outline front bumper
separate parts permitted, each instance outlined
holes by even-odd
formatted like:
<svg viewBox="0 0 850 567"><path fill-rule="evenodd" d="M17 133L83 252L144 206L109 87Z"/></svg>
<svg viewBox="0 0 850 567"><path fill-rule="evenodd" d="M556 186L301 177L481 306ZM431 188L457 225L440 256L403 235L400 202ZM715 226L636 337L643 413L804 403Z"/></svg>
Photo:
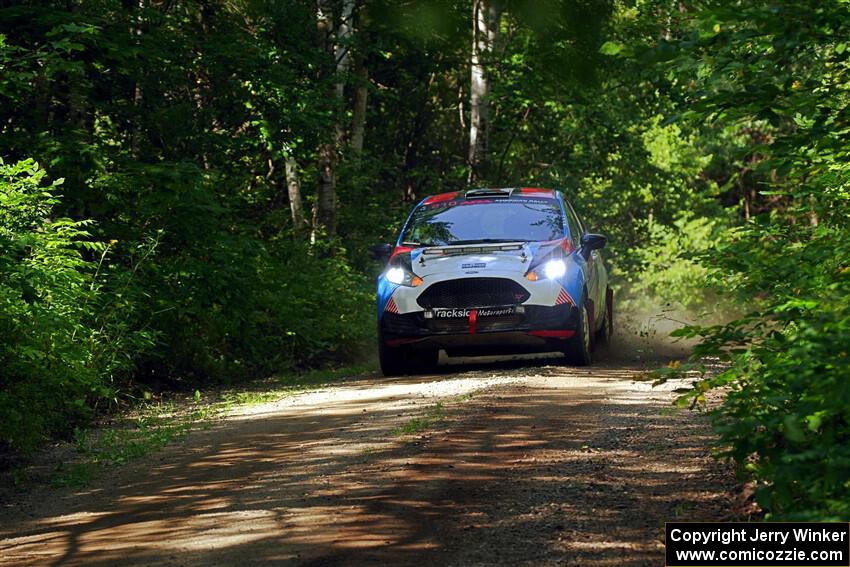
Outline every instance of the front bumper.
<svg viewBox="0 0 850 567"><path fill-rule="evenodd" d="M519 306L522 312L508 315L476 318L474 322L467 318L438 319L426 317L425 311L400 314L385 312L380 322L380 335L385 344L392 347L408 345L414 348L441 349L452 351L466 351L471 349L500 347L509 348L516 347L516 351L562 350L564 341L574 335L578 322L578 311L571 304L550 306L530 305Z"/></svg>

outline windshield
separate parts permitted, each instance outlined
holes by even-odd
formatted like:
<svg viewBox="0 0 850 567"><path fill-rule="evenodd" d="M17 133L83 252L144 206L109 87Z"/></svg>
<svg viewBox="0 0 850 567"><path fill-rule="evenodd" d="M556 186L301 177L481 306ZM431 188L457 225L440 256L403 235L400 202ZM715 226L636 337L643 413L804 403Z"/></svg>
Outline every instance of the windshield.
<svg viewBox="0 0 850 567"><path fill-rule="evenodd" d="M556 200L530 197L517 197L508 199L498 199L438 202L422 205L416 209L402 237L402 242L425 246L498 242L534 241L554 240L563 237L564 231L561 210Z"/></svg>

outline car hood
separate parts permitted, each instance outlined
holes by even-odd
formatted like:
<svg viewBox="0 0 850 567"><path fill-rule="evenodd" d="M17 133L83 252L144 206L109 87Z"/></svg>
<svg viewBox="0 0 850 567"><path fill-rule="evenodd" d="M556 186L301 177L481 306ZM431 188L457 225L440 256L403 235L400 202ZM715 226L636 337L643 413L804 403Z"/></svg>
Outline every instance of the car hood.
<svg viewBox="0 0 850 567"><path fill-rule="evenodd" d="M444 275L453 274L459 277L469 276L484 277L488 275L525 274L543 258L560 245L560 241L553 242L520 242L473 245L463 245L417 248L410 253L412 272L423 278L434 275Z"/></svg>

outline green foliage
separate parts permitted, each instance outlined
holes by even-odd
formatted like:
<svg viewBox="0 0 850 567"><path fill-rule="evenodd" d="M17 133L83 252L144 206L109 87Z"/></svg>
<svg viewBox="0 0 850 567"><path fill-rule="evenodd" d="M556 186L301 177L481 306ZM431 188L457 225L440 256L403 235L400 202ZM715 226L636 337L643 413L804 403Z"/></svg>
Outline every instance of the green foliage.
<svg viewBox="0 0 850 567"><path fill-rule="evenodd" d="M430 428L436 423L443 421L446 417L446 412L442 402L438 402L429 408L424 416L413 418L408 421L403 425L393 430L393 434L397 436L410 435L424 431Z"/></svg>
<svg viewBox="0 0 850 567"><path fill-rule="evenodd" d="M156 5L82 1L72 12L63 3L21 4L0 8L0 85L1 155L23 160L33 155L65 178L61 200L35 189L24 192L21 172L4 169L2 274L3 376L0 391L5 440L18 450L35 446L46 434L68 435L74 426L104 410L134 399L140 390L201 387L211 382L230 382L293 367L300 368L359 357L373 330L372 287L367 277L351 268L352 256L337 240L321 239L314 246L288 221L283 158L290 151L306 164L315 155L317 142L331 125L336 106L325 98L328 83L316 80L316 67L330 64L314 44L315 6L302 1L279 7L256 4ZM316 190L306 169L303 176L308 201Z"/></svg>
<svg viewBox="0 0 850 567"><path fill-rule="evenodd" d="M201 393L205 385L353 360L372 348L374 320L371 278L380 269L367 259L367 246L393 238L412 203L427 194L464 188L467 180L470 8L467 2L361 2L350 47L353 63L369 72L334 74L334 58L317 44L315 2L134 3L85 0L70 10L61 2L17 3L0 9L0 156L10 164L0 167L0 417L2 442L26 451L49 435L67 435L99 412L154 389L184 388ZM848 57L848 5L835 1L673 3L659 0L632 2L507 1L496 57L485 62L491 80L488 185L560 187L583 213L589 228L606 233L614 283L652 304L671 303L700 313L734 297L751 313L729 324L681 331L704 340L695 354L719 356L732 363L726 373L698 383L688 400L701 401L712 386L732 389L716 421L729 454L760 484L759 501L775 517L848 518L850 464L846 394L848 327ZM295 158L306 211L317 202L319 148L334 139L339 226L334 237L292 225L285 160ZM345 142L355 86L367 87L366 147L352 153ZM64 178L61 198L33 157ZM715 293L704 291L705 279L714 280Z"/></svg>
<svg viewBox="0 0 850 567"><path fill-rule="evenodd" d="M413 201L427 194L465 188L468 116L468 98L469 5L449 0L408 4L380 0L359 6L350 55L368 71L368 81L352 73L334 76L334 59L318 47L314 3L133 3L80 1L73 10L56 1L0 7L0 155L15 161L34 157L65 178L62 199L51 203L52 217L67 217L92 234L64 235L85 248L50 276L67 278L74 285L54 286L67 310L52 302L39 317L64 316L69 330L54 344L70 362L50 378L74 391L46 388L79 412L73 420L52 406L36 413L56 422L33 436L28 446L48 432L68 435L76 421L135 398L139 392L169 388L202 389L204 385L355 359L372 350L374 320L371 278L380 268L366 258L368 245L393 238ZM608 38L626 43L655 34L654 16L603 0L583 3L507 1L498 61L488 61L492 77L489 184L561 186L594 226L608 232L615 270L624 279L661 270L655 256L640 251L681 230L675 223L711 213L718 183L702 174L724 155L695 127L662 123L681 87L644 77L601 48ZM285 159L295 157L306 210L317 201L319 145L334 138L336 125L348 126L353 87L365 85L369 96L365 151L355 156L342 141L337 148L338 230L334 239L293 224L290 218ZM685 296L693 277L671 274L677 285L647 284ZM26 349L10 347L10 363L20 364ZM42 235L35 223L19 234ZM342 99L333 95L337 79L344 86Z"/></svg>
<svg viewBox="0 0 850 567"><path fill-rule="evenodd" d="M704 264L704 259L715 253L717 244L725 237L725 223L723 218L697 217L689 220L681 219L674 221L672 225L650 225L648 242L633 253L642 267L640 271L631 273L623 285L626 292L626 300L620 302L622 310L629 311L648 312L663 306L665 310L688 313L703 318L726 306L722 303L718 304L718 295L705 288L709 271Z"/></svg>
<svg viewBox="0 0 850 567"><path fill-rule="evenodd" d="M677 334L704 339L694 356L720 356L732 365L719 375L700 381L689 397L700 397L709 388L732 387L715 421L727 451L747 474L761 481L757 499L774 517L845 520L850 514L850 502L847 497L850 480L850 406L846 403L850 370L850 267L850 240L846 230L835 227L812 227L782 226L776 221L762 225L755 224L737 232L735 240L722 246L715 277L722 277L727 286L757 307L745 317L722 326L684 329Z"/></svg>
<svg viewBox="0 0 850 567"><path fill-rule="evenodd" d="M173 403L142 404L137 408L135 417L124 424L92 430L75 427L73 433L74 457L68 462L61 462L50 480L52 485L79 488L87 485L107 467L121 465L162 449L173 441L183 438L196 426L207 427L222 411L221 407L202 404L197 399L192 403L182 407Z"/></svg>
<svg viewBox="0 0 850 567"><path fill-rule="evenodd" d="M686 74L696 73L701 82L687 115L745 125L762 123L753 170L766 178L758 197L763 212L722 240L707 259L716 286L748 307L749 315L725 325L683 329L679 334L703 339L689 368L700 367L700 356L718 356L731 364L725 372L698 382L685 400L703 401L706 390L725 386L730 392L714 417L728 456L733 457L743 473L758 481L757 499L771 518L850 520L850 406L848 396L850 325L850 168L846 159L850 149L846 137L846 87L850 72L845 45L850 15L844 2L799 2L777 4L728 2L696 12L689 34L679 43L681 53L675 64Z"/></svg>
<svg viewBox="0 0 850 567"><path fill-rule="evenodd" d="M102 245L87 240L86 222L49 218L57 201L54 190L62 181L44 184L45 172L29 159L13 165L0 164L0 335L0 440L22 450L31 449L48 434L63 430L67 425L86 416L90 399L108 394L92 361L90 322L93 315L92 275L96 265L83 259L79 251L82 246L96 252L105 250Z"/></svg>

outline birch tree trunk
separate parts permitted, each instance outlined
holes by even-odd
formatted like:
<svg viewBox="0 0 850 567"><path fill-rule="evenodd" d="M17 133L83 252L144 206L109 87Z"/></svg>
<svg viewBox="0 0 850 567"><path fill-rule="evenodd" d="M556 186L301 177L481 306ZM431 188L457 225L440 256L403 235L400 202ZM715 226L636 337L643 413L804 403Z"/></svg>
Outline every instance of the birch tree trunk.
<svg viewBox="0 0 850 567"><path fill-rule="evenodd" d="M337 30L337 42L335 50L336 72L336 96L338 101L342 101L344 97L345 77L350 68L350 44L352 33L354 9L354 0L345 0L343 4L342 11L341 20Z"/></svg>
<svg viewBox="0 0 850 567"><path fill-rule="evenodd" d="M472 184L486 178L489 140L489 108L490 80L487 65L498 36L501 17L501 6L497 0L473 0L473 36L471 56L470 119L468 162L469 166L468 184Z"/></svg>
<svg viewBox="0 0 850 567"><path fill-rule="evenodd" d="M290 151L285 151L285 175L293 225L296 231L303 229L305 225L305 219L303 211L301 192L301 184L296 161L294 157Z"/></svg>
<svg viewBox="0 0 850 567"><path fill-rule="evenodd" d="M364 49L360 48L355 54L353 61L355 80L352 114L351 135L350 146L355 159L359 159L362 153L364 141L368 95L369 76L365 61ZM358 34L363 34L368 24L365 6L361 5L357 12L356 22ZM361 38L360 45L364 43Z"/></svg>

